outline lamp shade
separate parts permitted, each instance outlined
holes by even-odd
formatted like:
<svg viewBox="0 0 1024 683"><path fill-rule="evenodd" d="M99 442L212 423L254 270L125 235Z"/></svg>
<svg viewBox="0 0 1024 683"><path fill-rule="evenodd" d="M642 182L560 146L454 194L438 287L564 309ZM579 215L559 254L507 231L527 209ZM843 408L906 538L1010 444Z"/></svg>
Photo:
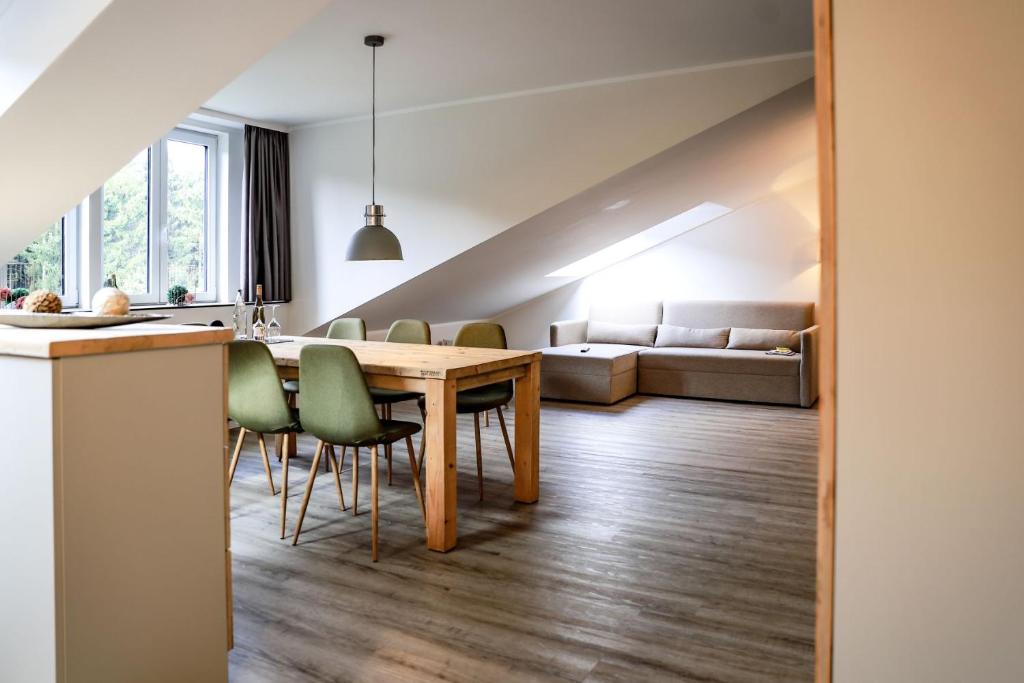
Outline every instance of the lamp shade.
<svg viewBox="0 0 1024 683"><path fill-rule="evenodd" d="M362 227L354 234L348 246L346 258L349 261L386 260L403 260L403 254L398 238L389 230L381 225Z"/></svg>
<svg viewBox="0 0 1024 683"><path fill-rule="evenodd" d="M365 216L366 224L353 235L349 243L346 260L351 261L390 260L403 260L403 255L400 243L397 237L383 225L384 212L382 205L372 204L366 206Z"/></svg>

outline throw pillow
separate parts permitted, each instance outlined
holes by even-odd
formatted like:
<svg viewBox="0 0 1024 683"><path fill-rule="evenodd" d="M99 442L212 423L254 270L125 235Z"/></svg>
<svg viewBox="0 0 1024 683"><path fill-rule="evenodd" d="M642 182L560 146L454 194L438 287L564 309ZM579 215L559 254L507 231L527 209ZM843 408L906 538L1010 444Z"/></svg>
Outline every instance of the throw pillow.
<svg viewBox="0 0 1024 683"><path fill-rule="evenodd" d="M725 349L729 341L730 328L715 328L703 329L669 325L659 325L655 347L679 347L702 348Z"/></svg>
<svg viewBox="0 0 1024 683"><path fill-rule="evenodd" d="M781 346L788 347L799 352L799 332L784 330L737 328L733 327L729 336L728 349L763 350L771 350Z"/></svg>
<svg viewBox="0 0 1024 683"><path fill-rule="evenodd" d="M644 346L654 346L657 329L657 325L635 324L622 324L593 321L589 321L587 331L587 342Z"/></svg>

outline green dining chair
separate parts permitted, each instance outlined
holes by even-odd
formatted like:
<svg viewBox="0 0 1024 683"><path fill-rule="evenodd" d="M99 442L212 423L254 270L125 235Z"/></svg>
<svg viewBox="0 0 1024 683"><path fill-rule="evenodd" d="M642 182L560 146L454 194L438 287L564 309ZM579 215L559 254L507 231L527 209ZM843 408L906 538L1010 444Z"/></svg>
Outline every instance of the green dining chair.
<svg viewBox="0 0 1024 683"><path fill-rule="evenodd" d="M426 321L411 319L401 319L392 323L384 342L412 344L431 344L430 326ZM418 392L371 387L370 391L374 404L381 406L383 419L391 419L393 403L422 399L424 395ZM392 454L390 446L385 446L384 453L387 463L387 482L390 486L392 482Z"/></svg>
<svg viewBox="0 0 1024 683"><path fill-rule="evenodd" d="M415 492L425 525L425 509L417 464L411 437L422 428L416 423L380 419L376 411L362 370L352 351L342 346L308 345L300 350L300 378L303 388L303 416L305 429L318 440L293 538L293 546L297 543L322 454L327 447L342 446L341 465L331 459L341 506L345 509L340 483L340 469L344 464L345 448L370 447L372 456L371 501L372 560L377 562L379 517L378 498L378 447L404 439L407 447ZM358 470L354 467L353 477L358 478Z"/></svg>
<svg viewBox="0 0 1024 683"><path fill-rule="evenodd" d="M360 318L339 318L332 321L327 331L326 338L330 339L345 340L366 340L366 330L365 321ZM300 385L298 380L285 380L283 384L285 391L291 394L297 394L300 390Z"/></svg>
<svg viewBox="0 0 1024 683"><path fill-rule="evenodd" d="M482 449L480 431L480 414L493 409L497 413L509 460L514 472L515 466L514 456L502 409L512 400L514 391L512 380L461 391L456 395L456 414L472 413L474 418L474 426L479 496L482 501L484 496ZM495 323L469 323L460 328L453 342L453 346L484 348L507 349L507 342L503 327ZM422 412L425 408L425 400L421 399L419 402ZM422 448L419 464L421 466L425 454Z"/></svg>
<svg viewBox="0 0 1024 683"><path fill-rule="evenodd" d="M228 344L229 361L228 378L228 416L239 425L240 429L230 465L229 486L233 480L245 437L250 432L256 433L271 494L276 496L264 435L268 434L281 435L295 434L302 431L298 410L290 406L282 387L272 355L265 344L254 341L233 341ZM287 500L288 470L288 454L286 448L282 464L281 535L283 539Z"/></svg>

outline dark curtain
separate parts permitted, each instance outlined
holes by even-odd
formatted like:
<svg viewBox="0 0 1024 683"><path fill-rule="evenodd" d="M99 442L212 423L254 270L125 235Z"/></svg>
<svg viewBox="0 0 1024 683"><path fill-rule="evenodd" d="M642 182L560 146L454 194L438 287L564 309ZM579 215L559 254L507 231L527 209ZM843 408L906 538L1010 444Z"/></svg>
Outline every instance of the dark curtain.
<svg viewBox="0 0 1024 683"><path fill-rule="evenodd" d="M256 284L263 284L264 301L290 301L291 295L289 169L288 134L246 124L244 131L245 165L244 234L241 272L243 293L248 302L255 299Z"/></svg>

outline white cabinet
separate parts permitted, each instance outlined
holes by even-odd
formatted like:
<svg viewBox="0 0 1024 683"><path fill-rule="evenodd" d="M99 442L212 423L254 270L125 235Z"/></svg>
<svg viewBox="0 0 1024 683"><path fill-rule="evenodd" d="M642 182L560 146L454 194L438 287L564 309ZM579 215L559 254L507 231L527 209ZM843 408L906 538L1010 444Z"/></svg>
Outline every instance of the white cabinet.
<svg viewBox="0 0 1024 683"><path fill-rule="evenodd" d="M231 332L165 326L137 327L111 332L67 332L0 329L0 641L0 679L8 683L55 681L226 681L230 628L230 560L226 481L225 343Z"/></svg>

